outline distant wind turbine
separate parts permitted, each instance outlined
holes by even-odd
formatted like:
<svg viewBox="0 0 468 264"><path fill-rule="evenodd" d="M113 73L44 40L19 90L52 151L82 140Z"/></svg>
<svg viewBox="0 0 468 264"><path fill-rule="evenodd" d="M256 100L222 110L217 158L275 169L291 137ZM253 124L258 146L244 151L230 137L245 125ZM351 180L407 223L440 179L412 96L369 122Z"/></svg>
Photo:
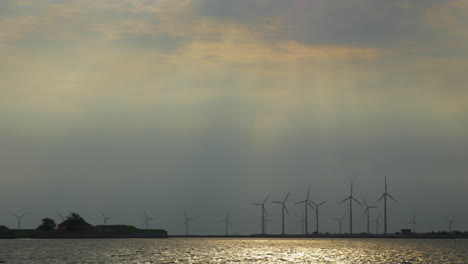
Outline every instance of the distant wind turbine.
<svg viewBox="0 0 468 264"><path fill-rule="evenodd" d="M56 214L62 219L62 222L66 220L68 218L64 216L57 212Z"/></svg>
<svg viewBox="0 0 468 264"><path fill-rule="evenodd" d="M353 232L353 228L352 219L353 221L352 212L352 202L353 200L361 206L363 205L354 197L353 196L353 183L351 180L351 187L350 196L341 201L340 204L345 202L345 201L349 200L350 212L350 234L354 233Z"/></svg>
<svg viewBox="0 0 468 264"><path fill-rule="evenodd" d="M185 220L184 223L186 226L186 236L189 236L189 222L191 221L195 221L195 219L189 218L186 212L184 211Z"/></svg>
<svg viewBox="0 0 468 264"><path fill-rule="evenodd" d="M380 214L376 219L371 221L372 222L376 224L376 234L380 233L379 232L380 220Z"/></svg>
<svg viewBox="0 0 468 264"><path fill-rule="evenodd" d="M307 195L305 200L300 201L294 204L299 204L304 203L305 209L304 213L305 215L305 235L309 234L308 233L308 209L309 205L312 209L314 209L313 205L310 203L309 198L310 190L310 186L308 189Z"/></svg>
<svg viewBox="0 0 468 264"><path fill-rule="evenodd" d="M316 222L316 233L319 234L319 207L327 202L328 201L324 201L322 202L317 204L312 201L309 201L315 206Z"/></svg>
<svg viewBox="0 0 468 264"><path fill-rule="evenodd" d="M266 219L265 217L267 214L265 207L265 203L266 203L269 197L269 194L262 203L252 203L252 205L261 206L261 208L262 220L261 218L262 223L261 228L262 226L262 233L260 234L264 235L266 234L265 219Z"/></svg>
<svg viewBox="0 0 468 264"><path fill-rule="evenodd" d="M301 231L302 233L301 234L305 235L305 228L304 230L305 224L304 213L302 213L301 220L297 221L296 224L301 224L301 228L302 226Z"/></svg>
<svg viewBox="0 0 468 264"><path fill-rule="evenodd" d="M362 199L364 204L366 208L364 212L364 215L367 215L367 233L370 233L370 209L377 208L379 207L375 206L369 206L365 200L363 199Z"/></svg>
<svg viewBox="0 0 468 264"><path fill-rule="evenodd" d="M448 224L448 232L451 233L452 231L452 225L454 221L455 223L455 219L450 219L452 218L445 217L446 220Z"/></svg>
<svg viewBox="0 0 468 264"><path fill-rule="evenodd" d="M102 212L104 211L100 211L102 216L103 216L104 220L104 225L106 225L108 220L116 218L114 217L108 217Z"/></svg>
<svg viewBox="0 0 468 264"><path fill-rule="evenodd" d="M148 228L150 220L151 221L153 221L157 220L149 217L148 216L146 212L147 211L144 211L145 218L143 222L147 230Z"/></svg>
<svg viewBox="0 0 468 264"><path fill-rule="evenodd" d="M225 236L228 236L228 227L229 223L231 226L232 224L229 218L230 218L229 212L227 212L226 217L227 218L222 219L219 221L217 222L225 222Z"/></svg>
<svg viewBox="0 0 468 264"><path fill-rule="evenodd" d="M416 231L415 229L416 225L416 220L415 216L413 216L412 221L411 221L407 224L412 224L412 231L415 235Z"/></svg>
<svg viewBox="0 0 468 264"><path fill-rule="evenodd" d="M282 210L282 235L285 235L285 214L284 216L285 210L288 215L289 215L289 213L285 203L288 198L290 194L289 192L286 197L282 200L284 201L272 201L272 203L281 204Z"/></svg>
<svg viewBox="0 0 468 264"><path fill-rule="evenodd" d="M332 218L336 221L339 222L339 232L341 235L342 231L342 224L344 217L343 215L341 218Z"/></svg>
<svg viewBox="0 0 468 264"><path fill-rule="evenodd" d="M385 192L381 194L383 195L376 201L378 202L383 199L384 199L384 234L387 234L387 197L389 197L394 201L397 203L398 203L398 201L388 193L387 188L387 181L385 176Z"/></svg>
<svg viewBox="0 0 468 264"><path fill-rule="evenodd" d="M21 214L23 215L19 215L13 214L11 212L11 215L17 218L17 229L19 230L21 226L21 221L24 216L28 214L26 213Z"/></svg>

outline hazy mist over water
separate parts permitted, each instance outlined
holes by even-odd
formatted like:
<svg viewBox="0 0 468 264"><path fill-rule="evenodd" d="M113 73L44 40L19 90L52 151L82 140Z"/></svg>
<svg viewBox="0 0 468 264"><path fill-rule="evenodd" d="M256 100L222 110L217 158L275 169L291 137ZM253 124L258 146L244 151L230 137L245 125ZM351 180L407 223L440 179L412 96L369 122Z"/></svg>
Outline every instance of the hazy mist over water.
<svg viewBox="0 0 468 264"><path fill-rule="evenodd" d="M116 263L344 263L461 263L465 263L468 259L468 240L440 240L354 239L350 240L342 239L333 240L325 239L314 240L278 239L174 239L154 240L150 239L114 240L4 240L0 241L0 262L5 263Z"/></svg>
<svg viewBox="0 0 468 264"><path fill-rule="evenodd" d="M388 203L389 233L412 227L408 223L416 216L418 232L443 231L449 229L445 217L454 218L453 230L468 231L468 79L466 73L468 66L468 0L426 1L394 0L358 0L354 1L280 0L63 0L0 0L0 225L16 228L16 219L9 214L29 213L22 219L22 228L37 228L42 218L77 212L93 225L104 223L100 211L114 218L108 224L128 224L143 227L144 209L155 220L150 227L166 229L169 234L184 234L184 211L196 220L191 225L191 234L224 234L224 225L219 222L229 211L233 225L230 233L247 234L260 233L260 209L250 204L261 202L270 194L270 201L282 199L291 191L287 205L290 213L286 218L286 233L300 233L302 207L293 204L304 199L309 185L313 202L329 201L320 208L320 232L338 233L338 225L332 218L344 216L343 232L348 230L348 204L337 204L349 195L350 181L354 182L354 196L380 207L372 211L371 219L383 218L383 203L375 203L384 190L384 177L388 180L388 190L400 203ZM267 202L268 233L281 233L280 206ZM364 209L356 204L354 208L354 233L365 231ZM310 231L315 231L315 214L310 210Z"/></svg>

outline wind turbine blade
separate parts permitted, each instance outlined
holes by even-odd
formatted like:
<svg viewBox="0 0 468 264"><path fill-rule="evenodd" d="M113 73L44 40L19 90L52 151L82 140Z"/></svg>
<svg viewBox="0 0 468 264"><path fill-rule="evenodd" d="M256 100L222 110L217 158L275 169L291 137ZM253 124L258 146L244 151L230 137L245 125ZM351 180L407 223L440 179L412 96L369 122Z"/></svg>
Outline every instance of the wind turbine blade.
<svg viewBox="0 0 468 264"><path fill-rule="evenodd" d="M363 216L367 214L366 213L369 211L369 207L367 207L363 214Z"/></svg>
<svg viewBox="0 0 468 264"><path fill-rule="evenodd" d="M269 194L265 199L263 203L264 204L265 204L269 197Z"/></svg>
<svg viewBox="0 0 468 264"><path fill-rule="evenodd" d="M306 200L309 200L310 188L310 186L309 186L306 198Z"/></svg>
<svg viewBox="0 0 468 264"><path fill-rule="evenodd" d="M264 208L263 207L263 212L266 213L264 214L268 216L267 210Z"/></svg>
<svg viewBox="0 0 468 264"><path fill-rule="evenodd" d="M320 206L326 203L328 201L325 201L321 203L317 206Z"/></svg>
<svg viewBox="0 0 468 264"><path fill-rule="evenodd" d="M148 218L148 216L145 210L144 211L145 218Z"/></svg>
<svg viewBox="0 0 468 264"><path fill-rule="evenodd" d="M304 201L296 202L295 205L300 204L306 202L305 199Z"/></svg>
<svg viewBox="0 0 468 264"><path fill-rule="evenodd" d="M363 206L362 203L361 203L356 199L353 197L351 198L361 206Z"/></svg>
<svg viewBox="0 0 468 264"><path fill-rule="evenodd" d="M287 202L286 201L290 195L291 193L290 191L284 199L283 202Z"/></svg>
<svg viewBox="0 0 468 264"><path fill-rule="evenodd" d="M188 218L186 211L184 211L184 215L187 220Z"/></svg>
<svg viewBox="0 0 468 264"><path fill-rule="evenodd" d="M288 215L289 215L288 209L287 209L286 205L283 204L285 210Z"/></svg>
<svg viewBox="0 0 468 264"><path fill-rule="evenodd" d="M311 204L313 203L308 202L308 205L313 209L315 209L313 205Z"/></svg>
<svg viewBox="0 0 468 264"><path fill-rule="evenodd" d="M375 202L378 202L384 198L385 194L384 194Z"/></svg>
<svg viewBox="0 0 468 264"><path fill-rule="evenodd" d="M387 194L391 199L397 203L399 202L393 197L389 194Z"/></svg>
<svg viewBox="0 0 468 264"><path fill-rule="evenodd" d="M339 204L343 203L351 198L349 197L347 198L346 198L340 202L339 203Z"/></svg>
<svg viewBox="0 0 468 264"><path fill-rule="evenodd" d="M366 207L368 207L368 205L364 198L362 198L362 200Z"/></svg>
<svg viewBox="0 0 468 264"><path fill-rule="evenodd" d="M271 203L282 204L283 202L276 201L272 201Z"/></svg>
<svg viewBox="0 0 468 264"><path fill-rule="evenodd" d="M262 204L258 203L250 203L253 205L262 206Z"/></svg>
<svg viewBox="0 0 468 264"><path fill-rule="evenodd" d="M351 197L353 193L353 182L351 179Z"/></svg>
<svg viewBox="0 0 468 264"><path fill-rule="evenodd" d="M308 201L313 204L313 205L317 207L317 204L314 202L310 200Z"/></svg>

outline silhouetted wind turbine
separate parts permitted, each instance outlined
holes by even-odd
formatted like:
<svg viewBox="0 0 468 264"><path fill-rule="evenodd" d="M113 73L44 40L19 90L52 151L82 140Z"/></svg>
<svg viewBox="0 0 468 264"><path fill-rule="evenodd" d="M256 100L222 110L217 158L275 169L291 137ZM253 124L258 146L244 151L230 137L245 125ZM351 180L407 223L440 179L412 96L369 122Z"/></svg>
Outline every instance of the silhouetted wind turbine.
<svg viewBox="0 0 468 264"><path fill-rule="evenodd" d="M343 215L341 218L332 218L336 221L339 222L339 232L341 235L342 231L342 224L344 217Z"/></svg>
<svg viewBox="0 0 468 264"><path fill-rule="evenodd" d="M19 216L15 214L10 213L12 214L11 215L17 218L17 229L19 230L21 226L21 222L22 218L28 213L23 213L23 214Z"/></svg>
<svg viewBox="0 0 468 264"><path fill-rule="evenodd" d="M189 234L189 222L191 221L195 221L195 219L189 218L186 212L184 211L185 220L184 223L186 226L186 236L190 235Z"/></svg>
<svg viewBox="0 0 468 264"><path fill-rule="evenodd" d="M278 201L274 201L271 203L274 203L281 204L282 208L282 235L285 235L285 226L284 222L285 218L284 216L285 210L288 215L289 215L289 213L285 204L285 203L288 198L290 194L289 192L285 198L284 198L282 202Z"/></svg>
<svg viewBox="0 0 468 264"><path fill-rule="evenodd" d="M412 221L411 221L407 224L412 224L412 231L415 235L416 232L415 229L416 223L415 216L413 216Z"/></svg>
<svg viewBox="0 0 468 264"><path fill-rule="evenodd" d="M147 211L144 211L145 219L143 223L145 224L146 228L147 229L148 229L149 223L149 221L153 221L157 220L149 217L148 216L146 212Z"/></svg>
<svg viewBox="0 0 468 264"><path fill-rule="evenodd" d="M358 204L362 206L362 205L357 199L353 197L353 183L351 180L351 187L350 196L341 201L340 204L348 200L349 200L350 212L350 234L352 234L352 227L353 229L352 220L353 220L352 215L352 202L353 200L358 203Z"/></svg>
<svg viewBox="0 0 468 264"><path fill-rule="evenodd" d="M106 225L108 220L115 218L116 217L108 217L101 211L100 210L102 217L103 215L104 221L104 225Z"/></svg>
<svg viewBox="0 0 468 264"><path fill-rule="evenodd" d="M364 215L368 214L367 215L367 233L370 233L370 209L377 208L379 207L375 206L369 206L364 199L362 199L366 208L364 212Z"/></svg>
<svg viewBox="0 0 468 264"><path fill-rule="evenodd" d="M254 205L261 206L262 212L261 211L262 215L262 235L264 235L266 234L265 221L265 216L267 213L265 208L265 204L267 201L269 197L269 194L262 203L252 203L252 205Z"/></svg>
<svg viewBox="0 0 468 264"><path fill-rule="evenodd" d="M57 212L56 214L62 219L62 222L66 220L66 217L62 216L61 214Z"/></svg>
<svg viewBox="0 0 468 264"><path fill-rule="evenodd" d="M306 235L305 234L304 229L305 224L304 213L302 213L301 220L297 221L296 224L301 224L301 228L302 226L301 230L302 234Z"/></svg>
<svg viewBox="0 0 468 264"><path fill-rule="evenodd" d="M371 222L376 223L376 234L380 233L379 232L380 220L380 214L376 219L371 221Z"/></svg>
<svg viewBox="0 0 468 264"><path fill-rule="evenodd" d="M219 221L217 222L225 222L225 236L228 236L228 224L231 224L232 225L231 221L229 220L230 216L229 218L229 212L227 212L226 218L222 219Z"/></svg>
<svg viewBox="0 0 468 264"><path fill-rule="evenodd" d="M328 201L324 201L318 204L317 204L312 201L309 201L315 206L316 220L316 233L319 234L319 207Z"/></svg>
<svg viewBox="0 0 468 264"><path fill-rule="evenodd" d="M296 205L299 204L304 203L305 209L305 235L309 234L308 233L308 209L309 205L313 210L314 208L310 202L309 200L310 188L309 186L308 190L307 195L305 200L295 203Z"/></svg>
<svg viewBox="0 0 468 264"><path fill-rule="evenodd" d="M390 195L387 191L387 181L385 176L385 192L381 194L383 195L376 201L378 202L382 199L384 199L384 234L387 234L387 196L391 198L391 199L397 203L398 203L398 201Z"/></svg>
<svg viewBox="0 0 468 264"><path fill-rule="evenodd" d="M448 232L451 233L452 231L452 225L454 221L455 223L455 220L453 219L451 219L447 217L444 218L447 220L448 226Z"/></svg>

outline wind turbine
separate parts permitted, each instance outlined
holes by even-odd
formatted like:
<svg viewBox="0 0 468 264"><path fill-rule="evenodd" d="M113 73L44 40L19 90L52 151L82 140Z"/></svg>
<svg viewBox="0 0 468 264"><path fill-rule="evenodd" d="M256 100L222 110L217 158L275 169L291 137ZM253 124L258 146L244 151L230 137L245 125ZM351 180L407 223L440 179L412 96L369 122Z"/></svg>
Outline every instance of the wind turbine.
<svg viewBox="0 0 468 264"><path fill-rule="evenodd" d="M367 215L367 232L369 235L370 231L370 209L377 208L379 207L375 206L369 206L364 199L362 199L364 204L366 208L364 212L364 215L368 214Z"/></svg>
<svg viewBox="0 0 468 264"><path fill-rule="evenodd" d="M309 234L308 233L308 206L309 206L313 209L314 209L312 205L309 200L310 188L309 186L308 190L307 195L305 200L295 203L296 205L299 204L304 203L305 209L305 235Z"/></svg>
<svg viewBox="0 0 468 264"><path fill-rule="evenodd" d="M116 217L108 217L102 212L104 211L100 211L102 216L103 216L104 220L104 225L108 224L107 223L107 219L108 220L115 218Z"/></svg>
<svg viewBox="0 0 468 264"><path fill-rule="evenodd" d="M262 210L262 235L264 235L266 234L265 221L265 216L267 213L265 208L265 204L267 201L269 197L269 195L268 195L263 202L264 203L252 203L252 205L254 205L261 206Z"/></svg>
<svg viewBox="0 0 468 264"><path fill-rule="evenodd" d="M336 221L339 222L339 232L341 235L342 231L342 224L344 217L343 215L341 218L332 218Z"/></svg>
<svg viewBox="0 0 468 264"><path fill-rule="evenodd" d="M376 223L376 233L377 235L379 231L380 221L380 214L376 219L371 221L371 222Z"/></svg>
<svg viewBox="0 0 468 264"><path fill-rule="evenodd" d="M340 204L348 200L349 200L350 212L350 234L352 234L352 226L353 228L352 222L353 218L352 217L352 202L353 200L358 203L358 204L362 206L362 204L354 197L353 196L353 183L351 180L351 187L350 196L341 201Z"/></svg>
<svg viewBox="0 0 468 264"><path fill-rule="evenodd" d="M415 216L413 216L412 221L411 221L407 224L412 224L412 231L415 235L416 233L415 229L416 223Z"/></svg>
<svg viewBox="0 0 468 264"><path fill-rule="evenodd" d="M12 214L11 215L17 218L17 229L19 230L21 226L21 222L22 218L28 213L23 213L23 214L19 216L15 214L10 213Z"/></svg>
<svg viewBox="0 0 468 264"><path fill-rule="evenodd" d="M304 217L304 213L302 213L302 215L301 220L297 221L296 224L301 224L302 229L301 230L302 234L306 234L304 232L305 221Z"/></svg>
<svg viewBox="0 0 468 264"><path fill-rule="evenodd" d="M318 204L317 204L312 201L309 201L315 206L316 220L316 233L319 234L319 207L328 201L324 201Z"/></svg>
<svg viewBox="0 0 468 264"><path fill-rule="evenodd" d="M282 235L285 235L285 227L284 223L285 215L284 216L285 210L288 215L289 215L289 213L285 203L288 198L290 194L290 191L285 198L284 198L282 202L278 201L272 201L272 203L274 203L281 204L282 208Z"/></svg>
<svg viewBox="0 0 468 264"><path fill-rule="evenodd" d="M446 221L447 219L448 225L448 232L451 233L452 231L452 225L454 221L455 223L455 219L450 219L452 218L445 217Z"/></svg>
<svg viewBox="0 0 468 264"><path fill-rule="evenodd" d="M68 218L64 216L57 212L56 214L62 219L62 222L66 220Z"/></svg>
<svg viewBox="0 0 468 264"><path fill-rule="evenodd" d="M157 220L149 217L148 216L146 212L147 211L144 211L145 218L144 222L143 222L146 227L146 229L148 229L149 221L153 221Z"/></svg>
<svg viewBox="0 0 468 264"><path fill-rule="evenodd" d="M232 225L231 221L229 220L230 216L229 217L229 212L227 212L226 218L223 219L217 222L225 222L225 236L228 236L228 224L231 224Z"/></svg>
<svg viewBox="0 0 468 264"><path fill-rule="evenodd" d="M186 236L190 235L189 234L189 222L191 221L195 221L195 219L189 218L186 212L184 211L185 220L184 223L186 226Z"/></svg>
<svg viewBox="0 0 468 264"><path fill-rule="evenodd" d="M399 202L387 192L387 181L385 176L385 192L381 194L383 195L376 201L378 202L383 199L384 199L384 234L387 234L387 196L391 198L391 199L397 203Z"/></svg>

